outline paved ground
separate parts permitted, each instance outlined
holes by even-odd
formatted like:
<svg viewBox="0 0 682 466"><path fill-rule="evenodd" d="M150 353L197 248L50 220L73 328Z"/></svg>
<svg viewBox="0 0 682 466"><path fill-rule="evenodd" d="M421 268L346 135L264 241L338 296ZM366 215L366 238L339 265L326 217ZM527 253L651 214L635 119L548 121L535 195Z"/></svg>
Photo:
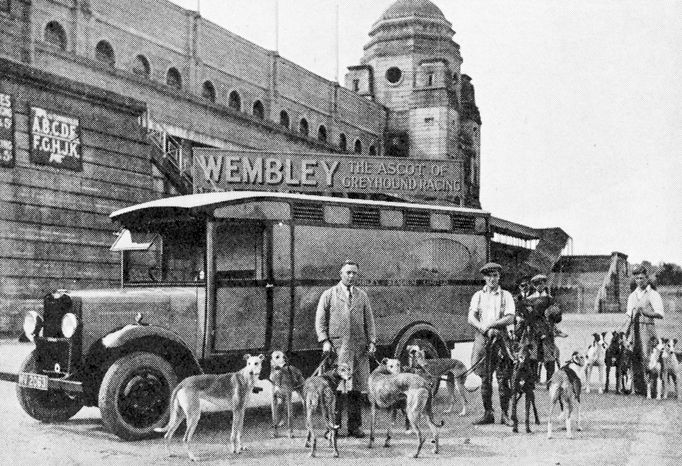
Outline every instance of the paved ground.
<svg viewBox="0 0 682 466"><path fill-rule="evenodd" d="M427 442L421 462L435 463L500 464L650 464L682 464L682 400L647 400L640 397L592 393L583 395L584 430L573 440L564 439L564 430L558 430L554 439L546 440L547 401L545 390L537 389L538 403L542 425L533 427L533 434L512 434L509 428L499 425L479 427L470 426L472 418L481 413L480 393L473 394L472 413L463 418L447 414L441 438L441 452L436 458ZM174 447L175 457L167 458L163 441L123 442L103 430L97 408L85 408L68 423L48 425L37 422L23 413L14 395L14 384L0 381L0 439L0 464L43 464L60 465L83 464L187 464L177 433ZM398 431L391 448L367 449L365 440L339 439L341 460L331 459L329 450L323 445L316 460L309 459L303 447L303 422L299 406L296 422L296 439L272 438L269 429L269 411L261 408L250 410L245 424L244 439L250 450L238 456L230 454L225 446L230 427L230 414L204 415L195 436L195 451L206 465L229 463L250 464L354 464L366 465L413 462L408 457L414 448L415 439ZM585 350L592 332L614 330L623 322L622 316L607 315L587 316L566 316L561 326L570 336L561 342L562 357L576 349ZM16 369L22 357L31 349L30 345L4 341L0 346L0 370ZM682 312L666 317L661 334L682 339ZM438 419L443 403L440 392L436 411ZM597 387L596 374L591 386Z"/></svg>

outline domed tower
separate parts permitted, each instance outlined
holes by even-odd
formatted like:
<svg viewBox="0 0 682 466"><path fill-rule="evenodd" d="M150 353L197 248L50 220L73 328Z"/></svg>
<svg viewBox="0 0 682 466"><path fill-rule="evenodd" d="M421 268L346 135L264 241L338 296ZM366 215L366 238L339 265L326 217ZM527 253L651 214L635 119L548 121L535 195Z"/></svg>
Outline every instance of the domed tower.
<svg viewBox="0 0 682 466"><path fill-rule="evenodd" d="M372 26L360 65L350 67L345 80L345 86L388 107L389 113L384 146L384 156L436 159L454 159L462 162L463 174L461 195L449 199L456 204L479 207L480 128L480 116L476 106L471 78L461 74L462 59L458 44L453 40L454 32L451 24L436 5L428 0L396 0Z"/></svg>

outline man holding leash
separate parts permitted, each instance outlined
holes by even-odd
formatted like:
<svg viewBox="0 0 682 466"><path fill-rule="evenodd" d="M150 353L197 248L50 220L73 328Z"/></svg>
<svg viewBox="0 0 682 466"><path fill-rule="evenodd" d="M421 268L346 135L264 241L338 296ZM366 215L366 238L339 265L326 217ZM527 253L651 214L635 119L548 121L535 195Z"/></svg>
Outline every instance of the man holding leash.
<svg viewBox="0 0 682 466"><path fill-rule="evenodd" d="M359 270L358 263L346 260L340 271L341 281L335 286L325 291L320 298L317 309L315 326L318 339L322 344L324 353L336 352L339 363L347 363L351 368L352 376L345 387L347 393L337 392L337 400L336 425L341 425L341 417L344 406L347 410L347 427L349 436L361 438L366 435L361 429L362 392L367 390L367 380L369 376L369 359L376 351L376 334L374 318L367 294L355 286Z"/></svg>
<svg viewBox="0 0 682 466"><path fill-rule="evenodd" d="M535 332L538 339L538 363L544 364L548 386L556 366L555 361L559 359L558 348L555 342L555 336L567 336L557 329L556 325L561 319L561 312L559 308L554 305L554 298L551 296L547 287L547 277L543 274L537 274L531 280L531 284L536 290L526 298L533 310L533 313L536 317L535 321L536 325Z"/></svg>
<svg viewBox="0 0 682 466"><path fill-rule="evenodd" d="M500 289L499 283L502 267L498 264L490 262L484 265L480 270L486 282L485 286L474 294L471 300L468 317L468 321L476 330L472 351L471 362L474 373L482 378L481 392L484 410L483 416L472 423L476 425L491 424L495 422L492 406L492 380L493 372L497 373L500 407L502 412L500 420L502 424L512 425L507 415L511 393L509 374L500 367L500 360L499 353L494 349L494 344L498 338L506 338L506 327L514 323L515 309L514 299L508 291Z"/></svg>
<svg viewBox="0 0 682 466"><path fill-rule="evenodd" d="M660 295L649 282L647 269L642 266L636 266L633 271L636 288L628 297L626 314L630 320L626 336L633 345L633 357L632 361L633 375L633 385L635 394L646 395L645 369L651 349L649 342L652 337L658 338L655 327L655 319L662 319L664 315L663 301Z"/></svg>

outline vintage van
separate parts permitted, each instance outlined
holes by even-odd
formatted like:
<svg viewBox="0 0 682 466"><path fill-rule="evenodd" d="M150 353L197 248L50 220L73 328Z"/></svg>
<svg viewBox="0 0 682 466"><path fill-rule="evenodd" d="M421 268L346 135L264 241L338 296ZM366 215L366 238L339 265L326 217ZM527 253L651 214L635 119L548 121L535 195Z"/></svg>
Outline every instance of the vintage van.
<svg viewBox="0 0 682 466"><path fill-rule="evenodd" d="M340 265L349 258L360 263L360 284L369 295L377 326L379 355L403 356L406 345L418 341L431 356L448 357L451 344L473 338L466 321L469 299L481 283L478 270L489 257L489 213L475 209L294 194L243 191L196 194L162 199L118 210L110 216L123 227L112 249L121 253L120 288L97 290L60 290L46 296L42 313L30 312L24 320L24 333L36 344L19 373L17 392L22 408L31 416L44 422L68 420L83 406L99 406L105 427L125 440L153 436L153 429L167 423L170 393L179 380L193 374L234 370L242 364L242 355L279 349L290 353L293 362L309 374L321 357L314 325L316 305L323 291L338 282Z"/></svg>

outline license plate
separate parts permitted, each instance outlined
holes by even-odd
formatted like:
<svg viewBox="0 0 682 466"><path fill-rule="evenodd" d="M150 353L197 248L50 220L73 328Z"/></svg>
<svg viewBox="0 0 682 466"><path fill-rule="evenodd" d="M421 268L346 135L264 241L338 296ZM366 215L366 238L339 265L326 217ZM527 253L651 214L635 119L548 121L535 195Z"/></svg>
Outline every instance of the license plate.
<svg viewBox="0 0 682 466"><path fill-rule="evenodd" d="M18 376L18 385L23 387L48 391L48 377L44 375L37 374L31 373L20 372Z"/></svg>

